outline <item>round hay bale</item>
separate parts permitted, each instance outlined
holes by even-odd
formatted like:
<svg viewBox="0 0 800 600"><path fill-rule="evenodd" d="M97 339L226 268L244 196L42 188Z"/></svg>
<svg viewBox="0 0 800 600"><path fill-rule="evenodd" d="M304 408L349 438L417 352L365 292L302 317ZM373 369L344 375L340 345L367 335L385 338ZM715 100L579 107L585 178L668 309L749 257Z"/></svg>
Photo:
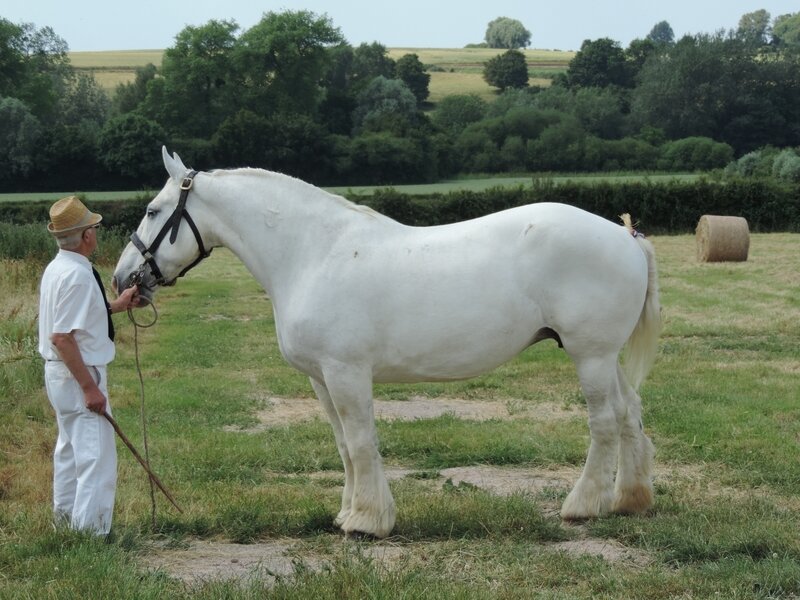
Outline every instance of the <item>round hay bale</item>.
<svg viewBox="0 0 800 600"><path fill-rule="evenodd" d="M743 217L704 215L699 220L696 231L697 257L700 262L742 262L747 260L749 248L749 229L747 221Z"/></svg>

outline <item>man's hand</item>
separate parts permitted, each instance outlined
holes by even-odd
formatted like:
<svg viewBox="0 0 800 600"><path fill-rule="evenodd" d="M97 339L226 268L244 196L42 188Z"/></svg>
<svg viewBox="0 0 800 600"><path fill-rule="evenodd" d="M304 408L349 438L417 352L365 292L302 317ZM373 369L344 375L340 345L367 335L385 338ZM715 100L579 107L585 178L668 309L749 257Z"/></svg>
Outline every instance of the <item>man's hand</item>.
<svg viewBox="0 0 800 600"><path fill-rule="evenodd" d="M138 293L138 286L134 285L129 288L123 290L117 298L109 303L113 313L125 311L131 308L139 307L140 301L140 297Z"/></svg>
<svg viewBox="0 0 800 600"><path fill-rule="evenodd" d="M97 385L95 385L88 389L84 389L84 399L86 407L91 411L100 414L104 412L106 408L106 399L105 397Z"/></svg>
<svg viewBox="0 0 800 600"><path fill-rule="evenodd" d="M94 378L83 361L79 348L72 332L68 333L56 333L51 336L51 340L61 358L80 386L83 392L85 405L91 411L102 414L106 407L106 399Z"/></svg>

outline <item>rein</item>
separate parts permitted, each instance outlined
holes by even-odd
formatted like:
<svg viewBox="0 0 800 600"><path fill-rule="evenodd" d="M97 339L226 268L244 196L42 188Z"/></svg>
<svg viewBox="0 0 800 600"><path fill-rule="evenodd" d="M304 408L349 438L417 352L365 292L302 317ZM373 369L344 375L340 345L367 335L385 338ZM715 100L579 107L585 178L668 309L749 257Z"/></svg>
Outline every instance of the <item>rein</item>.
<svg viewBox="0 0 800 600"><path fill-rule="evenodd" d="M170 244L175 244L181 221L185 219L193 233L199 249L199 256L190 264L179 273L178 277L182 277L190 270L210 255L212 249L206 250L202 238L198 229L186 208L186 203L189 193L192 188L197 171L192 170L182 180L180 186L181 192L177 206L170 217L165 223L148 248L135 231L129 238L133 244L142 255L146 264L150 267L151 272L155 279L155 285L166 286L175 284L175 279L168 282L157 265L154 255L168 233ZM140 284L143 277L143 268L138 272L139 280L132 283Z"/></svg>
<svg viewBox="0 0 800 600"><path fill-rule="evenodd" d="M127 310L128 317L134 327L134 337L135 359L136 368L138 376L140 391L140 415L143 439L143 445L145 456L143 464L148 468L150 464L149 448L147 430L145 410L145 392L143 375L140 362L139 341L138 332L140 328L148 328L154 326L158 319L158 314L154 304L150 302L154 312L153 320L150 323L144 324L137 322L131 308ZM152 531L155 532L157 528L156 517L156 507L154 483L155 483L152 476L148 478L150 491L151 509L151 519ZM172 503L182 512L175 502Z"/></svg>

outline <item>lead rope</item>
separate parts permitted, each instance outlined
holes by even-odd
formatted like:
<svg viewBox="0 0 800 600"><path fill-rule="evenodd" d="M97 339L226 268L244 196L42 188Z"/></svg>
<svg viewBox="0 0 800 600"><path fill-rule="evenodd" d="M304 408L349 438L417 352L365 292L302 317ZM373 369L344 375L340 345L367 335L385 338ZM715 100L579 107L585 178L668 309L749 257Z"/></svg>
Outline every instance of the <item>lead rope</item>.
<svg viewBox="0 0 800 600"><path fill-rule="evenodd" d="M140 387L140 406L141 424L143 436L144 459L149 469L150 466L149 451L145 410L145 394L143 376L140 362L138 336L138 332L140 328L144 329L152 327L158 321L158 313L154 304L148 300L149 305L153 308L153 321L144 324L137 321L131 308L126 309L129 319L134 326L135 361ZM148 477L150 489L151 507L151 520L153 533L156 533L156 512L155 489L153 479Z"/></svg>

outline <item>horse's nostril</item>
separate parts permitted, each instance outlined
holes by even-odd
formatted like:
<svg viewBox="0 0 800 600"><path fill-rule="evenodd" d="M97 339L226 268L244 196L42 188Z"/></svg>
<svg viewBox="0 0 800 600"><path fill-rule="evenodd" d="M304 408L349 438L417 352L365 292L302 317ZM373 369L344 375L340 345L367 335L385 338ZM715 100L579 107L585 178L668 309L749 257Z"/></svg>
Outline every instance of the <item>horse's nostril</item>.
<svg viewBox="0 0 800 600"><path fill-rule="evenodd" d="M118 294L118 285L117 280L115 276L113 276L111 281L111 285L112 291L116 294Z"/></svg>

